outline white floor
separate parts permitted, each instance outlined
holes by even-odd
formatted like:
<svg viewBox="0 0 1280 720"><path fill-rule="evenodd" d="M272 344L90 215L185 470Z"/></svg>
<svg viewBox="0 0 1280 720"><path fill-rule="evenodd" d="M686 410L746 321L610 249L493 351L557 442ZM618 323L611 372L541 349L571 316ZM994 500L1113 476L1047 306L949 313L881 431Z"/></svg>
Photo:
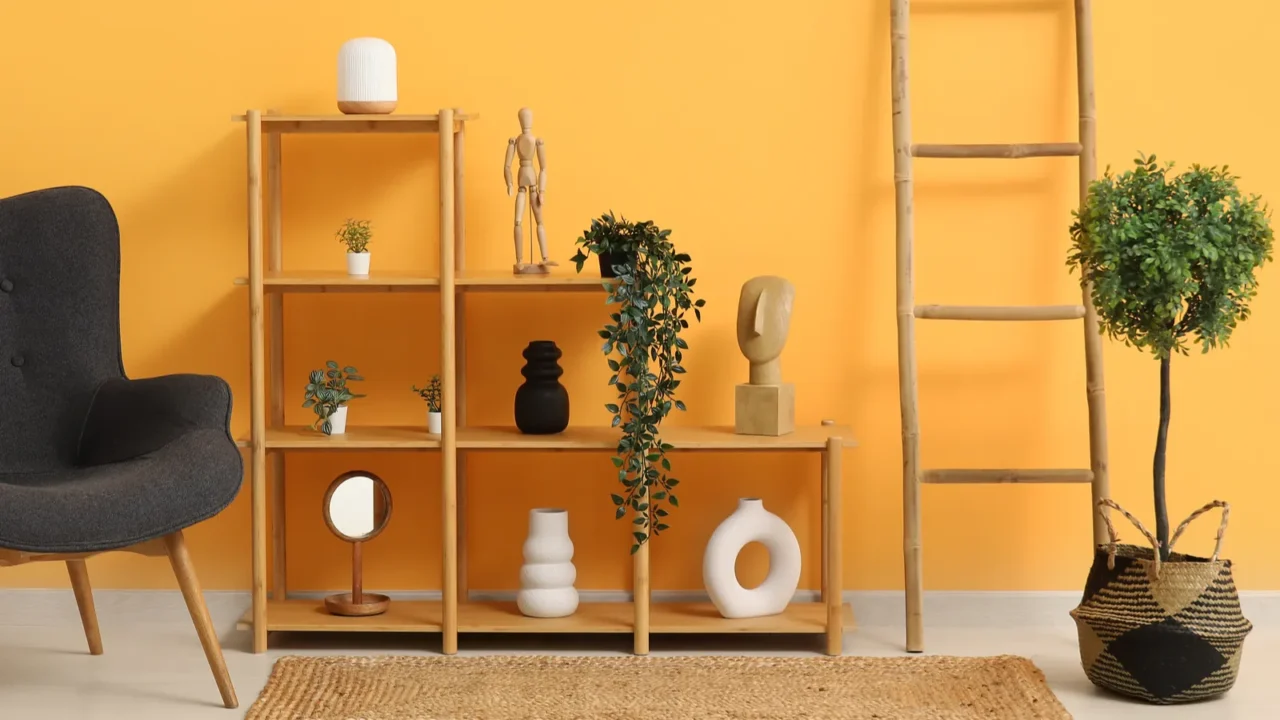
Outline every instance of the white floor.
<svg viewBox="0 0 1280 720"><path fill-rule="evenodd" d="M233 628L248 599L241 593L210 593L209 601L241 703L239 711L224 710L179 594L164 592L97 592L99 615L106 655L89 657L70 591L0 591L0 718L124 720L228 720L242 717L256 698L276 658L288 654L430 654L438 651L439 635L274 635L270 653L250 654L248 634ZM978 594L930 597L926 609L929 653L963 655L1017 654L1029 657L1044 671L1057 695L1077 719L1105 720L1109 718L1179 720L1197 718L1266 720L1280 715L1280 624L1252 617L1257 627L1247 642L1241 677L1235 689L1223 699L1191 706L1153 707L1118 699L1093 689L1080 669L1073 626L1065 614L1071 597L1058 594L989 600ZM630 637L463 636L463 654L624 654L630 650ZM664 637L653 638L653 654L742 654L797 655L818 652L819 638ZM902 629L892 621L901 611L895 597L889 595L853 600L862 627L846 636L846 654L901 656Z"/></svg>

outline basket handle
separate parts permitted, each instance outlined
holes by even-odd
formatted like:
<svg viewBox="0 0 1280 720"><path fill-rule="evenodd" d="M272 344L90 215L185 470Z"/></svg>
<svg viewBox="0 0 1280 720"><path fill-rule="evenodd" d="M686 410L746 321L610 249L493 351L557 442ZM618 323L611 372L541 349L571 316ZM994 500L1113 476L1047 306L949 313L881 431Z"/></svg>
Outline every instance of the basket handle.
<svg viewBox="0 0 1280 720"><path fill-rule="evenodd" d="M1158 540L1151 534L1139 520L1112 500L1104 498L1097 503L1099 512L1106 526L1109 538L1108 551L1108 569L1114 570L1117 548L1119 537L1110 518L1107 508L1115 509L1123 514L1143 535L1150 543L1155 551L1151 574L1153 578L1158 577L1161 563Z"/></svg>
<svg viewBox="0 0 1280 720"><path fill-rule="evenodd" d="M1170 552L1190 523L1202 515L1216 508L1221 508L1222 512L1220 524L1216 536L1214 549L1211 560L1217 563L1229 520L1230 504L1224 501L1216 500L1207 504L1194 512L1178 526L1170 542Z"/></svg>

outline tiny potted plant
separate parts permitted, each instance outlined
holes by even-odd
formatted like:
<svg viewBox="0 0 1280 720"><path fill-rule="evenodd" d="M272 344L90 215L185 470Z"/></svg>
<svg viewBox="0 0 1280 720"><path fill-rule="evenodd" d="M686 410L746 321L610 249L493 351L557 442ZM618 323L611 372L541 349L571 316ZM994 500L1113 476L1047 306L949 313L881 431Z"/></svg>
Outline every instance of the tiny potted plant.
<svg viewBox="0 0 1280 720"><path fill-rule="evenodd" d="M580 248L572 259L580 272L588 253L597 255L601 276L605 278L616 278L618 269L632 264L641 245L646 239L644 233L652 229L652 223L632 223L623 218L617 219L609 211L591 222L590 226L577 241Z"/></svg>
<svg viewBox="0 0 1280 720"><path fill-rule="evenodd" d="M337 233L338 240L347 246L347 267L349 276L359 278L367 278L370 270L371 254L368 250L368 245L371 241L371 222L367 220L360 220L348 219Z"/></svg>
<svg viewBox="0 0 1280 720"><path fill-rule="evenodd" d="M427 403L428 417L428 430L430 434L437 435L441 434L442 393L440 375L434 374L425 388L420 388L415 385L411 388Z"/></svg>
<svg viewBox="0 0 1280 720"><path fill-rule="evenodd" d="M685 370L682 363L689 344L680 334L689 326L688 314L699 322L705 299L692 299L695 282L688 254L678 252L670 239L671 230L663 230L650 221L632 223L607 214L592 222L591 227L578 241L579 249L572 259L581 273L588 252L601 256L602 276L616 276L616 282L604 282L609 306L617 309L599 332L611 374L608 382L618 393L618 402L606 404L605 409L613 414L612 426L621 432L612 462L625 493L612 495L616 518L623 518L630 510L634 515L632 554L652 536L667 530L668 506L679 507L675 489L680 481L670 474L671 464L667 454L674 447L661 439L661 423L674 410L686 411L685 402L674 398Z"/></svg>
<svg viewBox="0 0 1280 720"><path fill-rule="evenodd" d="M1256 295L1255 271L1271 258L1273 237L1266 208L1257 196L1243 196L1227 169L1195 166L1176 176L1152 157L1139 156L1133 169L1116 177L1109 172L1092 184L1071 228L1073 248L1068 265L1081 269L1081 283L1096 309L1101 331L1129 346L1151 351L1159 365L1160 408L1153 464L1153 489L1156 531L1152 536L1136 518L1121 510L1147 540L1147 546L1120 545L1105 508L1121 509L1109 498L1099 503L1111 540L1097 549L1080 606L1071 612L1078 625L1082 663L1090 680L1101 687L1161 704L1198 700L1228 691L1236 679L1242 644L1252 625L1242 615L1229 561L1218 558L1229 508L1217 500L1194 512L1171 536L1165 494L1166 451L1170 418L1170 371L1172 356L1189 354L1189 345L1199 345L1203 352L1225 345L1239 322L1249 317L1249 301ZM1183 530L1193 519L1217 507L1223 510L1213 556L1206 558L1172 551Z"/></svg>
<svg viewBox="0 0 1280 720"><path fill-rule="evenodd" d="M311 371L305 391L304 408L311 408L317 417L311 426L329 435L345 433L348 401L366 396L350 392L348 382L365 380L354 366L341 367L336 361L327 361L325 369Z"/></svg>

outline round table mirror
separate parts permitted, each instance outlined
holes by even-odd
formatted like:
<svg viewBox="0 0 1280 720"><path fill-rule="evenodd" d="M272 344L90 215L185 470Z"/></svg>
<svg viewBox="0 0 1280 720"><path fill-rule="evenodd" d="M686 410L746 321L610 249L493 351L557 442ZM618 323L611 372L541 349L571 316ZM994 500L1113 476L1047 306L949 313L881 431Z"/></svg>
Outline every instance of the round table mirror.
<svg viewBox="0 0 1280 720"><path fill-rule="evenodd" d="M325 600L326 609L332 614L347 616L369 616L385 612L391 600L385 595L362 592L362 545L382 532L390 518L392 506L390 490L378 476L366 471L351 471L338 476L330 485L324 497L323 512L326 524L335 535L352 544L352 592L329 596Z"/></svg>

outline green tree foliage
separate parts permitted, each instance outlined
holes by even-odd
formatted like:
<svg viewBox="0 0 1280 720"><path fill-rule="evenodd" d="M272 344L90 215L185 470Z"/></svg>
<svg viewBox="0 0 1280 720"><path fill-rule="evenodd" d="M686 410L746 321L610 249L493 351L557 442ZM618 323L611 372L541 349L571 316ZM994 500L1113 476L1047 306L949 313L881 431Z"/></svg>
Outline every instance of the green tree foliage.
<svg viewBox="0 0 1280 720"><path fill-rule="evenodd" d="M1259 197L1242 195L1228 169L1194 165L1182 174L1172 174L1172 164L1159 165L1154 156L1139 155L1132 169L1118 176L1109 171L1093 184L1071 227L1073 246L1068 265L1081 268L1081 284L1089 290L1103 333L1130 346L1149 350L1161 363L1161 420L1153 466L1158 538L1164 558L1168 555L1168 525L1164 486L1164 466L1170 407L1169 368L1173 353L1188 354L1190 344L1199 344L1204 352L1226 344L1239 322L1249 317L1249 303L1257 292L1256 270L1271 258L1273 237L1267 209Z"/></svg>

